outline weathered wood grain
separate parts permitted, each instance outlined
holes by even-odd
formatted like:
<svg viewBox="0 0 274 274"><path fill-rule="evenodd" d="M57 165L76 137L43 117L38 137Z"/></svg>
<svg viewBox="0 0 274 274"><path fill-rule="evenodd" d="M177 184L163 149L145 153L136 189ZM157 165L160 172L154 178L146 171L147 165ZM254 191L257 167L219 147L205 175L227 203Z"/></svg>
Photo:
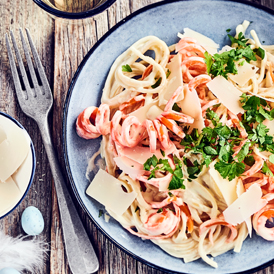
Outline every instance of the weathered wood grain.
<svg viewBox="0 0 274 274"><path fill-rule="evenodd" d="M23 211L27 206L32 205L38 207L41 211L45 219L45 229L39 238L43 238L48 242L50 241L51 211L51 174L46 155L42 143L41 137L37 125L29 118L24 115L21 111L14 93L14 87L10 71L4 39L4 35L11 29L19 42L19 27L23 28L27 27L32 35L34 43L36 46L43 65L50 83L53 83L53 62L54 50L53 46L54 36L54 21L45 13L31 0L22 1L18 0L8 0L6 1L0 1L0 16L1 20L0 29L0 98L0 111L4 111L20 121L20 122L28 131L33 141L36 153L37 166L33 184L25 199L12 214L0 221L0 229L12 236L16 236L24 233L21 228L20 223L21 215ZM39 271L42 273L49 273L49 262L46 256L44 268Z"/></svg>
<svg viewBox="0 0 274 274"><path fill-rule="evenodd" d="M62 237L62 225L60 219L54 186L49 166L38 128L32 121L22 113L15 96L4 41L4 34L11 29L19 41L18 27L28 27L31 33L44 67L51 86L54 92L54 99L53 114L50 119L54 143L64 174L65 168L63 157L62 138L62 116L64 103L68 89L74 74L78 66L91 47L112 27L132 12L152 3L159 2L159 0L118 0L106 11L92 18L71 24L66 21L59 20L55 21L30 0L1 0L0 5L0 16L1 20L0 29L0 111L6 112L19 120L28 131L34 143L37 159L36 175L31 189L21 205L11 214L0 221L0 229L9 235L16 236L23 232L19 223L22 212L29 205L34 205L40 209L45 219L45 229L40 238L45 238L51 245L51 251L45 259L45 267L39 271L43 273L62 274L71 274L64 250L64 245ZM156 270L137 261L119 249L100 232L75 201L78 210L99 258L100 264L99 274L163 274L164 272ZM249 0L253 2L260 3L274 9L274 2L266 0ZM255 274L274 274L274 268L271 266Z"/></svg>

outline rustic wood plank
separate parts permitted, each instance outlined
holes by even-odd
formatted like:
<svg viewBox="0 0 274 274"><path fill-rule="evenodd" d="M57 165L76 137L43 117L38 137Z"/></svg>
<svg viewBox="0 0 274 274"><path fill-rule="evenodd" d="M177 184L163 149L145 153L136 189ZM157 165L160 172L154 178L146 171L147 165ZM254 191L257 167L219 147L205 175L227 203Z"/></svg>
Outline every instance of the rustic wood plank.
<svg viewBox="0 0 274 274"><path fill-rule="evenodd" d="M131 5L131 13L134 12L139 9L150 4L152 4L157 2L161 2L163 0L139 0L137 1L130 1Z"/></svg>
<svg viewBox="0 0 274 274"><path fill-rule="evenodd" d="M55 106L57 113L56 120L54 124L58 127L58 121L62 120L58 112L58 108L61 109L63 99L59 97L65 97L68 86L77 66L85 55L90 47L106 33L108 29L112 27L130 13L137 10L142 7L157 1L135 1L117 0L115 4L110 7L108 11L96 16L83 28L75 26L61 24L56 22L56 26L55 33L56 37L55 46L55 79L59 79L55 83L54 89L55 99L57 102ZM163 273L134 260L131 256L126 255L123 251L119 250L102 235L89 220L84 218L85 214L81 214L85 224L92 237L92 240L96 247L96 251L99 256L100 266L98 273L147 273L159 274ZM56 136L58 152L60 149L58 142L59 138ZM62 245L60 241L60 249ZM81 41L78 43L78 38ZM71 43L72 40L76 42ZM84 40L81 39L84 36ZM58 128L57 131L60 132Z"/></svg>
<svg viewBox="0 0 274 274"><path fill-rule="evenodd" d="M54 27L53 20L45 13L31 0L22 1L18 0L12 1L0 1L0 15L1 19L0 30L0 43L1 49L0 56L1 60L0 65L0 110L5 112L17 119L28 131L33 141L36 153L37 166L33 184L30 190L22 203L7 217L0 221L0 229L12 236L16 236L24 233L21 227L20 222L22 212L27 206L32 205L40 209L45 219L45 228L43 232L39 237L40 239L44 238L48 242L50 242L51 190L51 174L45 152L42 143L41 137L37 126L32 120L22 113L17 101L14 91L13 81L11 77L10 68L8 61L5 43L3 38L6 32L13 30L16 38L19 42L19 27L25 28L29 28L43 65L46 69L47 77L52 85L53 79L52 75L53 69L53 42L54 38L53 33ZM49 262L45 255L45 263L44 268L39 271L42 273L49 273Z"/></svg>
<svg viewBox="0 0 274 274"><path fill-rule="evenodd" d="M17 39L19 38L18 27L28 27L31 33L44 67L51 86L54 90L54 107L51 122L53 133L54 145L58 152L58 158L65 173L65 169L62 153L62 111L67 92L72 78L78 66L91 47L112 27L129 14L145 6L160 0L119 0L106 11L93 18L71 24L65 21L56 20L55 25L51 18L30 0L9 0L0 2L0 14L1 18L0 31L1 38L9 29L13 30ZM38 128L32 121L22 113L15 97L6 51L2 50L0 54L0 110L6 112L16 118L25 126L33 140L36 149L37 161L36 173L33 185L23 203L11 214L0 221L0 229L13 236L17 236L23 232L19 224L22 211L29 205L37 206L41 210L45 220L45 230L40 237L51 243L51 252L49 258L45 258L45 267L39 272L43 273L66 274L70 272L64 249L61 225L55 190L52 180L49 166ZM126 254L109 241L95 226L78 205L78 210L92 242L99 257L100 265L99 274L119 273L146 274L162 274L163 272L142 264ZM266 0L252 0L252 2L260 3L274 9L274 2ZM270 267L255 273L260 274L274 274L274 266ZM5 49L4 39L0 39L0 48Z"/></svg>

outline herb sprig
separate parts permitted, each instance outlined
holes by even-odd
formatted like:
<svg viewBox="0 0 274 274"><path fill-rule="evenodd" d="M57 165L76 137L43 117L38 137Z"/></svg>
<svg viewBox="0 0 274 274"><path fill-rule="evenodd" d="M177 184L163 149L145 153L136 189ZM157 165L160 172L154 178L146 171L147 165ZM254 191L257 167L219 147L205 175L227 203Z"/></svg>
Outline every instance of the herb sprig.
<svg viewBox="0 0 274 274"><path fill-rule="evenodd" d="M148 179L156 178L156 176L155 172L159 170L159 171L168 172L172 174L174 174L173 175L168 188L169 190L180 189L180 188L185 189L185 185L183 184L184 178L183 180L182 164L181 160L176 157L174 154L173 159L175 166L175 170L172 169L168 161L168 159L161 159L163 158L158 159L154 154L152 157L148 158L146 162L144 164L144 170L150 171L151 173Z"/></svg>
<svg viewBox="0 0 274 274"><path fill-rule="evenodd" d="M212 56L207 52L205 52L205 60L207 67L207 72L214 77L221 75L227 79L229 73L234 74L238 74L236 63L238 62L238 65L243 65L245 61L249 63L257 60L256 55L263 59L265 55L265 51L261 48L251 49L251 46L247 44L249 39L245 38L242 32L240 32L237 39L229 34L228 36L231 41L232 45L237 43L237 47L230 50L231 51L226 51L221 53L217 53Z"/></svg>
<svg viewBox="0 0 274 274"><path fill-rule="evenodd" d="M205 127L199 135L198 129L194 129L190 135L186 135L180 144L185 147L185 151L190 151L194 154L201 154L203 157L203 162L199 165L197 161L193 163L189 164L189 161L185 161L189 175L189 179L194 179L199 173L204 165L209 166L209 164L216 160L214 167L220 174L223 178L227 178L230 181L244 173L245 169L245 164L252 166L255 162L254 158L251 154L251 147L257 143L259 150L274 153L274 145L273 136L268 135L269 129L263 123L264 119L273 120L274 116L274 111L270 109L266 101L255 96L248 96L244 94L241 97L242 106L245 111L241 120L241 126L245 129L248 134L247 139L235 157L232 157L235 152L233 148L245 140L240 137L240 133L237 127L229 127L219 122L220 120L218 115L213 111L209 109L206 112L206 118L212 122L213 127ZM266 163L262 171L272 176L268 169ZM274 161L274 155L271 159Z"/></svg>

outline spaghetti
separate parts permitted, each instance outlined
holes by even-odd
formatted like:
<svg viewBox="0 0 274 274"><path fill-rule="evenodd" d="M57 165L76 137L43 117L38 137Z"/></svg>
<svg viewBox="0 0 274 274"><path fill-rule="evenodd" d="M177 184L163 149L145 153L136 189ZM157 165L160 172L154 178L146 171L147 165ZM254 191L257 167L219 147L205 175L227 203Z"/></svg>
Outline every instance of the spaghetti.
<svg viewBox="0 0 274 274"><path fill-rule="evenodd" d="M236 252L240 251L243 242L250 231L250 218L253 214L253 226L257 233L267 240L274 240L273 229L264 225L274 216L273 202L274 198L273 174L274 170L272 155L274 151L273 136L267 134L274 116L272 111L272 100L274 96L273 56L274 46L262 46L255 32L251 31L252 39L246 39L244 35L249 23L246 21L237 27L235 38L231 37L232 45L218 53L209 54L206 46L192 37L181 35L178 43L169 47L157 37L149 36L142 38L120 55L113 64L106 80L102 96L102 104L98 107L88 107L77 118L76 129L79 136L86 139L96 138L102 135L101 153L106 162L106 171L120 181L125 193L135 192L137 196L121 216L109 207L105 208L109 214L131 233L143 239L149 239L168 253L189 262L200 258L213 267L218 266L208 255L214 257L232 249ZM261 190L260 206L239 222L228 221L227 215L234 202L253 192L255 184ZM241 100L242 113L234 113L230 107L209 88L209 84L220 77L244 95L236 101ZM244 83L236 77L247 66L252 70ZM268 100L257 100L247 94L257 95ZM145 159L141 155L148 155Z"/></svg>

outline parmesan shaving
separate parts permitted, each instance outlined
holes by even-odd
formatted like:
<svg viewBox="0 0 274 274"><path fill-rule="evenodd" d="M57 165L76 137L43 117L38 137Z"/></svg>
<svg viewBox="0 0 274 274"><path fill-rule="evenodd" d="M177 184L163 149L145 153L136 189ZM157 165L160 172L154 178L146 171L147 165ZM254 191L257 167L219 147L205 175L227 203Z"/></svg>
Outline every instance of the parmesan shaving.
<svg viewBox="0 0 274 274"><path fill-rule="evenodd" d="M156 118L162 114L163 110L158 107L159 106L153 105L149 108L149 109L146 114L147 119L151 120L155 120Z"/></svg>
<svg viewBox="0 0 274 274"><path fill-rule="evenodd" d="M121 182L117 179L109 174L105 170L100 169L87 189L86 193L93 198L118 215L122 215L133 202L137 196L136 192L134 191L127 193L122 189Z"/></svg>
<svg viewBox="0 0 274 274"><path fill-rule="evenodd" d="M178 37L181 38L186 37L190 37L196 39L199 44L207 51L212 55L216 53L217 53L217 49L219 48L219 45L213 41L213 40L206 36L199 33L188 28L184 28L184 33L183 35L179 33L178 32Z"/></svg>
<svg viewBox="0 0 274 274"><path fill-rule="evenodd" d="M236 115L239 113L244 113L244 111L240 103L240 97L243 93L235 87L228 81L223 77L219 75L219 76L216 77L211 81L206 84L207 86L210 90L221 102L223 104L233 113Z"/></svg>
<svg viewBox="0 0 274 274"><path fill-rule="evenodd" d="M191 128L197 128L200 134L204 126L204 120L202 116L202 113L200 101L196 91L192 93L187 86L184 90L184 98L182 101L178 102L178 104L182 110L183 113L190 116L194 118L194 121L192 125L191 123Z"/></svg>
<svg viewBox="0 0 274 274"><path fill-rule="evenodd" d="M243 86L253 77L254 77L259 68L244 61L243 66L239 65L240 62L236 63L236 67L238 72L237 74L228 74L228 78L235 82L236 83L241 86Z"/></svg>
<svg viewBox="0 0 274 274"><path fill-rule="evenodd" d="M246 192L239 196L240 197L230 205L223 213L226 222L231 223L229 224L235 225L240 224L245 221L261 209L267 204L267 200L263 199L261 199L262 195L262 191L259 185L257 184L253 184Z"/></svg>
<svg viewBox="0 0 274 274"><path fill-rule="evenodd" d="M229 179L224 179L220 174L214 167L216 160L209 165L210 169L209 168L209 173L214 180L219 189L223 196L225 201L228 206L232 204L237 198L236 187L237 183L237 179L233 179L232 181L227 180Z"/></svg>
<svg viewBox="0 0 274 274"><path fill-rule="evenodd" d="M26 157L30 149L30 139L29 137L22 128L18 127L15 123L11 123L9 119L1 115L0 116L0 123L2 127L1 133L1 137L2 141L0 144L0 180L3 182L7 180L19 167L22 163Z"/></svg>

